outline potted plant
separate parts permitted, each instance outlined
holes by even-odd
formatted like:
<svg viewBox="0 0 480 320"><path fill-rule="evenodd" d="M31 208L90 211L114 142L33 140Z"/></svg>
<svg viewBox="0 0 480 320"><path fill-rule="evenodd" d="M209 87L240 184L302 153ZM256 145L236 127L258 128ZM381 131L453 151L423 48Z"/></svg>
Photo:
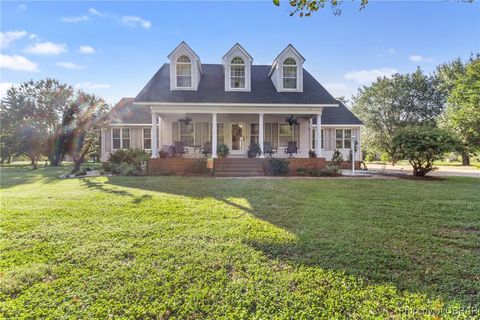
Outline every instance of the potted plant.
<svg viewBox="0 0 480 320"><path fill-rule="evenodd" d="M217 153L220 158L226 158L228 155L230 151L227 145L223 144L220 144L218 147Z"/></svg>
<svg viewBox="0 0 480 320"><path fill-rule="evenodd" d="M254 158L261 155L262 152L261 151L260 145L256 143L254 143L249 146L249 148L247 154L249 158Z"/></svg>
<svg viewBox="0 0 480 320"><path fill-rule="evenodd" d="M298 124L298 122L296 118L292 115L291 115L287 117L285 121L291 126Z"/></svg>

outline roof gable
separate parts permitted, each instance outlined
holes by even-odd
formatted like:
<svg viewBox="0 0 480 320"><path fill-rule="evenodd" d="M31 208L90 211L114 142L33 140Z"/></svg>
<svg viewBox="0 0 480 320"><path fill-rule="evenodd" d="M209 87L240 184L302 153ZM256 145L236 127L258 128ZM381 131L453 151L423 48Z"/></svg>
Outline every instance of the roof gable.
<svg viewBox="0 0 480 320"><path fill-rule="evenodd" d="M253 57L237 42L222 58L222 60L224 60L232 54L235 50L239 50L245 56L250 59L250 63L251 62L253 61Z"/></svg>

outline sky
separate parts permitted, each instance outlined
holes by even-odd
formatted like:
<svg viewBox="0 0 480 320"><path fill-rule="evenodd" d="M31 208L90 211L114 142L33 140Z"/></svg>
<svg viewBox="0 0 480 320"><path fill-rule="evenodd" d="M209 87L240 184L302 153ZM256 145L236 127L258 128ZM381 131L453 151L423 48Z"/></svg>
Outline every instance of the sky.
<svg viewBox="0 0 480 320"><path fill-rule="evenodd" d="M480 53L480 2L406 1L372 1L360 12L358 2L345 2L341 4L342 14L336 17L330 8L325 8L308 17L289 16L288 0L280 0L280 7L274 6L271 1L219 1L171 2L159 1L139 2L89 1L83 2L63 1L4 1L0 2L1 17L0 95L4 95L8 87L31 79L36 80L52 77L86 91L99 95L112 104L124 97L135 97L158 69L168 61L167 55L183 40L198 54L203 63L221 63L221 57L238 41L254 58L253 64L271 64L273 59L291 42L306 59L304 66L314 77L336 97L342 96L351 97L361 86L370 84L378 76L412 72L419 66L426 72L432 72L438 64L457 58L466 59L473 53Z"/></svg>

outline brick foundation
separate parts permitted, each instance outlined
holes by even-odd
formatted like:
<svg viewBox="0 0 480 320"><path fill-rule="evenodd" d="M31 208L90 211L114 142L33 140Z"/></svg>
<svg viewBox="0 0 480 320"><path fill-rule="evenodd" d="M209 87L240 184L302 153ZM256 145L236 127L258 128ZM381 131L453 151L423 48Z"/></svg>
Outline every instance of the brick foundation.
<svg viewBox="0 0 480 320"><path fill-rule="evenodd" d="M176 158L158 158L148 160L148 173L152 175L165 174L184 174L199 173L199 164L203 159Z"/></svg>
<svg viewBox="0 0 480 320"><path fill-rule="evenodd" d="M316 168L322 169L326 167L326 162L325 158L290 158L288 159L289 163L289 171L288 175L293 176L297 175L296 171L298 167L299 168L302 167L307 169Z"/></svg>

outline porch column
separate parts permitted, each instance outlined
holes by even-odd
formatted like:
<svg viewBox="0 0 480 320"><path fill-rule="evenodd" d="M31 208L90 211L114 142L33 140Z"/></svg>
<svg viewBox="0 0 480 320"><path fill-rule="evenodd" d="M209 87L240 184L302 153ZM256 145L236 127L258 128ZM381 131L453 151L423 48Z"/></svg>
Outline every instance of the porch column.
<svg viewBox="0 0 480 320"><path fill-rule="evenodd" d="M216 113L212 113L212 140L211 138L212 144L212 158L217 158L217 115Z"/></svg>
<svg viewBox="0 0 480 320"><path fill-rule="evenodd" d="M259 143L261 151L261 153L260 158L264 158L264 115L265 114L261 113L259 115Z"/></svg>
<svg viewBox="0 0 480 320"><path fill-rule="evenodd" d="M158 157L157 140L157 122L158 116L156 113L152 113L152 119L151 138L152 158L156 158Z"/></svg>
<svg viewBox="0 0 480 320"><path fill-rule="evenodd" d="M317 114L317 119L316 117L317 122L316 129L316 134L315 149L315 153L318 159L319 158L322 156L321 139L321 132L322 128L321 121L322 112L321 112Z"/></svg>

